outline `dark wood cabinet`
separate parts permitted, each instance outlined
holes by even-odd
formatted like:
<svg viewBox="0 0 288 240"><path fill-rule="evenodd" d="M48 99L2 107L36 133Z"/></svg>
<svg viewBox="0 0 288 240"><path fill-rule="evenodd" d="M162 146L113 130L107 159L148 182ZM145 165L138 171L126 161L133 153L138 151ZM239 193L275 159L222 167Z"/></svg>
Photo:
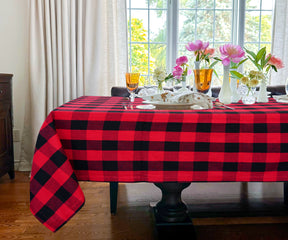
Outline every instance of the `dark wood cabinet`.
<svg viewBox="0 0 288 240"><path fill-rule="evenodd" d="M13 144L13 140L12 127L13 129L12 120L12 76L14 75L8 74L0 74L0 177L7 173L8 173L11 179L15 178L14 177L14 163Z"/></svg>

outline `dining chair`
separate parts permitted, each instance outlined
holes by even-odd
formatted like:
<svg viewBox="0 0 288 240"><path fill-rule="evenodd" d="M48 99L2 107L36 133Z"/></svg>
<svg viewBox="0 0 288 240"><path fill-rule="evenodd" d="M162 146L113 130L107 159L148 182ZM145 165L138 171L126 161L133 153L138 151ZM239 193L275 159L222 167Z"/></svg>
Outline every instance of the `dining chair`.
<svg viewBox="0 0 288 240"><path fill-rule="evenodd" d="M115 215L117 211L118 190L118 188L119 182L111 182L109 183L110 197L110 213L113 215ZM125 97L129 97L129 93L127 89L124 87L112 87L111 90L111 96Z"/></svg>

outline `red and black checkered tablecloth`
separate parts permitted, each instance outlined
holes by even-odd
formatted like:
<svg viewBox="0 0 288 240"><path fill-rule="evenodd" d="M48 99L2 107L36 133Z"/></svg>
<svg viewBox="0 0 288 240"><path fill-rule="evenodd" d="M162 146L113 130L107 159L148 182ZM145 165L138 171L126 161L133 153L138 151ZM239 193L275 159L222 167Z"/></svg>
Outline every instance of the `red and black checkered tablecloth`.
<svg viewBox="0 0 288 240"><path fill-rule="evenodd" d="M222 109L200 110L139 110L134 107L141 103L142 99L136 99L133 107L123 108L129 102L123 97L90 97L84 96L67 103L52 111L43 124L36 145L31 174L31 212L50 230L55 231L68 221L84 204L84 196L78 184L78 180L98 181L136 182L140 181L153 182L164 182L175 181L182 182L205 181L288 181L288 104L277 103L271 98L269 103L257 103L252 105L230 104L236 110Z"/></svg>

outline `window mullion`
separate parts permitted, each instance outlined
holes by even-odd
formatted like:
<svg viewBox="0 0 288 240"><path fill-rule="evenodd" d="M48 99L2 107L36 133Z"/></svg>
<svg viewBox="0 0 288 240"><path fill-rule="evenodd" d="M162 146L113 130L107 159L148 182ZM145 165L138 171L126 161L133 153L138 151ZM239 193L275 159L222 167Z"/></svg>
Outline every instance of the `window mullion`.
<svg viewBox="0 0 288 240"><path fill-rule="evenodd" d="M244 2L244 0L242 1L240 0L238 6L238 29L237 44L241 46L243 49L244 45L245 29L245 16L246 0ZM245 71L244 70L244 67L245 66L241 65L238 70L241 72Z"/></svg>
<svg viewBox="0 0 288 240"><path fill-rule="evenodd" d="M148 1L148 10L147 8L148 14L148 76L150 76L150 1ZM150 84L150 80L149 78L149 82Z"/></svg>
<svg viewBox="0 0 288 240"><path fill-rule="evenodd" d="M131 45L132 39L132 29L131 14L131 9L129 9L129 32L130 34L128 42L129 40L129 47L130 51L129 54L130 60L129 65L128 69L129 67L129 71L132 71L132 43ZM131 7L131 0L129 0L129 7Z"/></svg>
<svg viewBox="0 0 288 240"><path fill-rule="evenodd" d="M260 9L259 24L259 42L258 49L262 48L261 47L261 30L262 16L262 0L260 0Z"/></svg>
<svg viewBox="0 0 288 240"><path fill-rule="evenodd" d="M237 44L238 42L238 15L239 17L238 13L239 9L238 0L233 0L233 6L232 25L232 29L231 34L232 44Z"/></svg>
<svg viewBox="0 0 288 240"><path fill-rule="evenodd" d="M233 25L232 36L232 43L235 44L239 45L242 47L244 46L244 42L245 24L245 10L246 0L234 0L233 3L233 17L232 22L233 20L232 27Z"/></svg>
<svg viewBox="0 0 288 240"><path fill-rule="evenodd" d="M173 69L177 55L178 28L178 11L179 7L178 4L178 0L169 0L167 4L168 4L167 19L167 50L166 67L169 73Z"/></svg>
<svg viewBox="0 0 288 240"><path fill-rule="evenodd" d="M216 26L215 28L216 16L216 0L214 0L214 4L213 15L213 46L214 48L215 40L215 30Z"/></svg>
<svg viewBox="0 0 288 240"><path fill-rule="evenodd" d="M242 47L244 47L244 43L245 27L245 10L246 0L244 1L239 1L239 6L238 15L239 13L238 22L238 37L237 44L241 46Z"/></svg>

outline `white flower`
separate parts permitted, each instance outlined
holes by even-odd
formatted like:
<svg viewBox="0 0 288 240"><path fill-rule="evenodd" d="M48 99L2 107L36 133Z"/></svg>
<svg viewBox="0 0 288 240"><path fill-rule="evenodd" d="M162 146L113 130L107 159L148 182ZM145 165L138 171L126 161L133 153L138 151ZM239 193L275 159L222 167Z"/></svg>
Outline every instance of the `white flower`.
<svg viewBox="0 0 288 240"><path fill-rule="evenodd" d="M263 72L259 71L252 71L254 70L250 71L249 76L250 78L254 78L260 80L264 80L265 78L265 74L264 76Z"/></svg>
<svg viewBox="0 0 288 240"><path fill-rule="evenodd" d="M166 77L166 72L163 68L159 67L157 67L154 71L153 75L153 79L157 82L164 82Z"/></svg>

